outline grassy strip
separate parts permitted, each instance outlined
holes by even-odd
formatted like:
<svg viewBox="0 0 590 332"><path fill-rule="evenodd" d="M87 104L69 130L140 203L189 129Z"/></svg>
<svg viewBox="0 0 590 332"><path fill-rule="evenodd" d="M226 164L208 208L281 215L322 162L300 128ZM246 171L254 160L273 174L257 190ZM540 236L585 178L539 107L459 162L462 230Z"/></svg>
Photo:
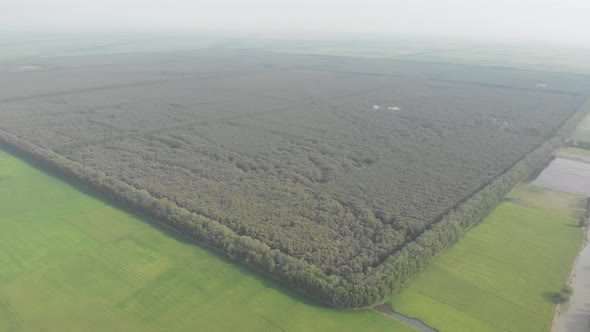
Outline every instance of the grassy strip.
<svg viewBox="0 0 590 332"><path fill-rule="evenodd" d="M571 154L585 156L590 157L590 150L588 150L580 148L571 147L567 147L562 150L563 151Z"/></svg>

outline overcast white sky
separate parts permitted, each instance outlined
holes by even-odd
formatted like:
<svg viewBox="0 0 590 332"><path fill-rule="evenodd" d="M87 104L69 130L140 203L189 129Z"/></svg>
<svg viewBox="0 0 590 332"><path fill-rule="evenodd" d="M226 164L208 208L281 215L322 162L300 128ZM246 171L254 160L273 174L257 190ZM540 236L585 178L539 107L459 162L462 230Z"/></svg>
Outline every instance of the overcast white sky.
<svg viewBox="0 0 590 332"><path fill-rule="evenodd" d="M173 28L219 30L240 30L247 33L265 30L277 30L307 33L322 32L345 32L437 35L444 34L460 36L572 41L590 43L590 0L360 0L356 1L340 0L115 0L0 0L0 28L74 27L91 28Z"/></svg>

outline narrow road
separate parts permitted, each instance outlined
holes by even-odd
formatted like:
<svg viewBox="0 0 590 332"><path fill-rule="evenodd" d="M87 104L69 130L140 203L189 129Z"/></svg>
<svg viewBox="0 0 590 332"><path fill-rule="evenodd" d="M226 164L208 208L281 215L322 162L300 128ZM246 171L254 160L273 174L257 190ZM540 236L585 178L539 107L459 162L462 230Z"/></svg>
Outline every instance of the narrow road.
<svg viewBox="0 0 590 332"><path fill-rule="evenodd" d="M565 311L560 314L554 327L553 332L577 332L590 331L590 245L587 244L582 250L577 260L571 285L574 289L574 293L570 300L569 304L565 307Z"/></svg>

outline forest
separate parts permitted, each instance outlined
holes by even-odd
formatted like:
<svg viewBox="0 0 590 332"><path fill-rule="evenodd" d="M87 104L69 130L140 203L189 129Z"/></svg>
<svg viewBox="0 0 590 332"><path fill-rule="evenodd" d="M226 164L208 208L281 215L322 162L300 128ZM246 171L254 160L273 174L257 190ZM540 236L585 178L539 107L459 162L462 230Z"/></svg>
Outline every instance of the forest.
<svg viewBox="0 0 590 332"><path fill-rule="evenodd" d="M590 78L570 74L442 64L414 64L389 60L353 62L349 59L250 52L204 51L182 60L145 59L130 73L101 82L103 71L118 71L117 65L64 68L59 73L67 78L46 91L34 82L51 79L52 72L35 73L19 84L31 83L28 95L14 96L8 91L0 95L0 141L10 148L63 175L76 180L116 202L141 213L301 291L322 302L339 307L365 307L382 301L492 208L519 181L535 169L561 142L560 131L569 131L579 118L590 87ZM222 69L209 73L214 65Z"/></svg>

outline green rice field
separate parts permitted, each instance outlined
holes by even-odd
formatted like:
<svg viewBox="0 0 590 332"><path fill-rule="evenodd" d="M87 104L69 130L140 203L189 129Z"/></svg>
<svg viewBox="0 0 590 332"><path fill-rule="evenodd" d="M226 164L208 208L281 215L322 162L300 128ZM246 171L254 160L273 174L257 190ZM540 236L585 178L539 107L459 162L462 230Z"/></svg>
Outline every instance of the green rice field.
<svg viewBox="0 0 590 332"><path fill-rule="evenodd" d="M572 147L568 147L561 150L563 151L570 154L579 155L583 156L590 157L590 150L583 149L579 148Z"/></svg>
<svg viewBox="0 0 590 332"><path fill-rule="evenodd" d="M399 313L419 319L440 331L549 331L555 305L553 299L569 275L575 257L581 246L582 236L576 219L514 203L505 202L500 205L480 223L472 228L461 240L435 259L433 263L390 300L391 307ZM538 194L528 201L538 200L543 196ZM530 187L517 195L523 196Z"/></svg>
<svg viewBox="0 0 590 332"><path fill-rule="evenodd" d="M248 269L235 264L212 251L196 245L135 215L119 209L98 198L82 192L73 186L34 168L12 155L0 150L0 331L378 331L413 331L408 326L371 310L347 311L326 308Z"/></svg>

